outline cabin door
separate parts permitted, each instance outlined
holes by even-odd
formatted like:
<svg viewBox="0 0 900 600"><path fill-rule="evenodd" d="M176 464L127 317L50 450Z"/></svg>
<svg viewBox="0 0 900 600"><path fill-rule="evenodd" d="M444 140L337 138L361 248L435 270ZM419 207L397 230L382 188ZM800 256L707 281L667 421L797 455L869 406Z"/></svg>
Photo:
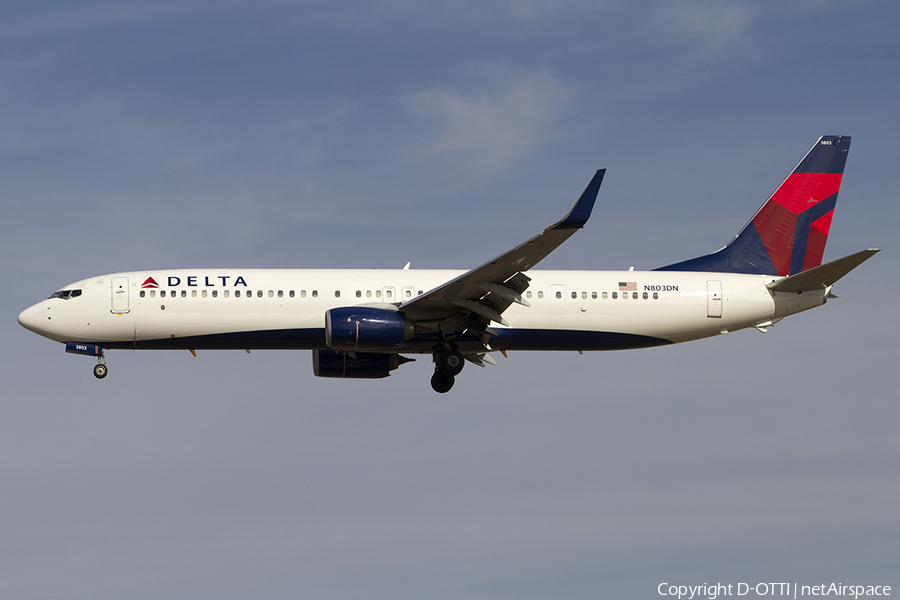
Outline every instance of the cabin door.
<svg viewBox="0 0 900 600"><path fill-rule="evenodd" d="M722 286L721 281L715 280L709 280L707 283L708 317L713 318L722 318L722 305L723 301L722 294Z"/></svg>
<svg viewBox="0 0 900 600"><path fill-rule="evenodd" d="M129 310L129 284L128 277L113 277L111 280L111 291L112 295L111 304L111 312L116 313L127 313Z"/></svg>

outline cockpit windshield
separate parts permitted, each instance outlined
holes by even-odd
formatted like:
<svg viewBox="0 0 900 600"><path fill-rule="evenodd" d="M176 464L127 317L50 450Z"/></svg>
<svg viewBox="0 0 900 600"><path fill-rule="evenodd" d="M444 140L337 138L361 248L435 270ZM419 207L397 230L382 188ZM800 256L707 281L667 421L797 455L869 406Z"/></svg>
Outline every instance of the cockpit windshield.
<svg viewBox="0 0 900 600"><path fill-rule="evenodd" d="M78 289L73 289L71 290L63 290L53 293L49 299L58 298L65 300L72 298L78 297L82 294L82 290Z"/></svg>

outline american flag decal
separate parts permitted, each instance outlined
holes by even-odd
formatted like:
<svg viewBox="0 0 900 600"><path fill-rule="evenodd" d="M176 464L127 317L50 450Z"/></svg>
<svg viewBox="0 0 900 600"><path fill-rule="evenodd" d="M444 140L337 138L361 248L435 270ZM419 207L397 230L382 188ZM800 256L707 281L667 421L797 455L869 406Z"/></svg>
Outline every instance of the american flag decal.
<svg viewBox="0 0 900 600"><path fill-rule="evenodd" d="M637 282L619 282L618 287L619 291L637 291Z"/></svg>

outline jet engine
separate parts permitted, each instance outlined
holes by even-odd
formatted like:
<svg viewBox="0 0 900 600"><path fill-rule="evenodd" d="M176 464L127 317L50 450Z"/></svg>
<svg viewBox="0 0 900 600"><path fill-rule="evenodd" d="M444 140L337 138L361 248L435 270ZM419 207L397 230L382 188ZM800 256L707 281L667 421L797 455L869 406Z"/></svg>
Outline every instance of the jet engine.
<svg viewBox="0 0 900 600"><path fill-rule="evenodd" d="M312 350L314 374L319 377L338 378L364 378L368 379L388 377L391 371L397 369L400 365L415 360L395 354L371 353L353 353L353 356L346 352L330 350Z"/></svg>
<svg viewBox="0 0 900 600"><path fill-rule="evenodd" d="M413 337L414 329L413 324L406 321L401 314L393 310L363 306L330 309L325 314L325 325L326 345L330 348L346 351L396 349Z"/></svg>

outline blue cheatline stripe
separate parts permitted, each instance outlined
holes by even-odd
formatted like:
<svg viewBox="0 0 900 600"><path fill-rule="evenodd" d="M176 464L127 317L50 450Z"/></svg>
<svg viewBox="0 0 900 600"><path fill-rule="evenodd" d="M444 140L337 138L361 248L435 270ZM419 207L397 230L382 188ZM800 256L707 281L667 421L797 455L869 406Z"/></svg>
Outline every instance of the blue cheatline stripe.
<svg viewBox="0 0 900 600"><path fill-rule="evenodd" d="M286 329L239 332L149 340L115 342L111 343L93 341L88 343L100 345L107 349L183 349L206 350L293 350L326 349L324 328L316 329ZM577 331L545 329L498 329L498 336L490 338L492 348L515 351L612 350L643 348L672 344L670 340L655 337L613 332ZM430 353L438 340L436 336L431 338L411 340L393 351L400 353ZM461 352L475 352L481 349L480 343L470 336L465 336L458 341Z"/></svg>

